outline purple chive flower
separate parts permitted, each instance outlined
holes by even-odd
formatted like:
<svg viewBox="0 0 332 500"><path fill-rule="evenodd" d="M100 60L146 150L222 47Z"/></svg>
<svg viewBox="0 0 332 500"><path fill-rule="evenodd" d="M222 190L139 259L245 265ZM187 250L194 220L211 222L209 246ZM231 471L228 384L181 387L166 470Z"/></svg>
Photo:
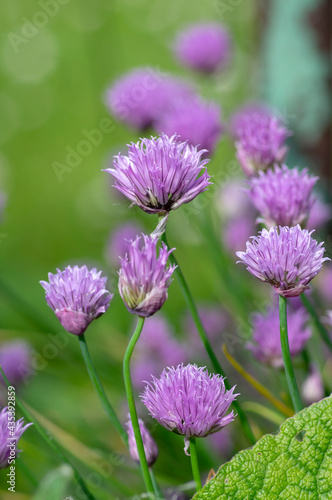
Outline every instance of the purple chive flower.
<svg viewBox="0 0 332 500"><path fill-rule="evenodd" d="M133 357L131 370L133 383L137 389L142 390L142 384L152 376L156 376L160 374L164 366L176 366L182 362L185 362L188 358L187 351L173 335L168 321L159 314L150 318L145 321L144 327L137 344Z"/></svg>
<svg viewBox="0 0 332 500"><path fill-rule="evenodd" d="M302 395L306 405L310 405L314 403L319 401L324 398L324 384L320 373L317 368L313 364L310 368L309 374L305 380L302 386Z"/></svg>
<svg viewBox="0 0 332 500"><path fill-rule="evenodd" d="M253 342L248 342L246 346L258 360L271 366L277 368L283 368L283 362L280 337L279 311L278 306L274 306L268 310L266 314L254 314L252 318L253 338ZM288 333L290 352L293 357L302 352L307 342L311 335L311 330L306 326L309 318L305 310L302 308L295 311L289 309L287 318L288 324Z"/></svg>
<svg viewBox="0 0 332 500"><path fill-rule="evenodd" d="M163 242L159 250L159 255L157 255L157 238L142 234L143 244L140 235L128 245L128 252L124 258L120 258L121 266L119 273L119 292L129 312L145 317L149 317L161 309L168 296L168 288L171 282L171 278L176 266L173 265L166 268L167 261L169 256L174 249L169 250Z"/></svg>
<svg viewBox="0 0 332 500"><path fill-rule="evenodd" d="M253 175L259 170L265 170L275 164L283 161L287 152L285 141L291 133L278 118L272 115L267 111L257 112L257 110L250 113L244 113L241 120L237 118L237 125L233 126L235 130L237 158L245 174L249 177Z"/></svg>
<svg viewBox="0 0 332 500"><path fill-rule="evenodd" d="M23 340L14 340L16 341L7 342L0 345L0 365L2 368L8 381L17 389L32 373L32 352L30 344ZM0 381L5 384L1 374L0 375Z"/></svg>
<svg viewBox="0 0 332 500"><path fill-rule="evenodd" d="M203 149L206 149L211 155L214 152L223 130L223 126L221 122L220 113L220 107L211 102L205 102L197 99L195 100L187 100L172 109L168 112L162 115L156 126L159 133L164 133L170 137L174 134L178 134L182 141L186 141L193 146L198 146Z"/></svg>
<svg viewBox="0 0 332 500"><path fill-rule="evenodd" d="M188 441L190 437L205 437L218 431L234 420L235 416L233 411L226 415L226 413L238 394L234 394L235 385L231 390L227 391L220 375L210 375L205 367L199 367L189 364L165 369L157 380L154 376L151 383L146 386L141 398L143 402L148 409L151 416L167 429L181 435L185 436L185 452L188 447Z"/></svg>
<svg viewBox="0 0 332 500"><path fill-rule="evenodd" d="M250 121L257 122L261 120L267 120L273 117L274 113L265 104L258 102L248 102L233 114L230 119L229 130L230 133L235 140L239 140L241 138L242 132L247 126Z"/></svg>
<svg viewBox="0 0 332 500"><path fill-rule="evenodd" d="M218 23L205 23L192 25L181 31L178 35L175 44L175 54L181 63L190 68L203 73L211 73L224 68L230 62L232 45L230 36L227 30Z"/></svg>
<svg viewBox="0 0 332 500"><path fill-rule="evenodd" d="M141 227L131 223L127 223L120 226L115 229L111 234L107 245L106 252L106 257L111 266L118 267L119 265L119 257L124 257L128 249L128 242L135 239L137 235L141 233Z"/></svg>
<svg viewBox="0 0 332 500"><path fill-rule="evenodd" d="M141 419L139 419L139 425L148 466L151 468L156 461L158 457L158 447L155 441L150 433ZM128 436L128 440L129 450L131 457L135 462L140 463L137 447L132 424L130 417L126 424Z"/></svg>
<svg viewBox="0 0 332 500"><path fill-rule="evenodd" d="M129 144L128 156L115 155L114 168L106 169L115 179L114 186L130 200L148 213L153 214L165 213L191 201L199 194L206 190L210 182L206 167L208 160L202 160L201 157L205 150L198 151L196 147L189 146L186 142L179 142L176 135L169 137L163 134L159 138L141 139L137 144L133 143Z"/></svg>
<svg viewBox="0 0 332 500"><path fill-rule="evenodd" d="M258 176L250 178L248 194L250 199L255 207L261 215L257 222L264 222L268 227L277 226L294 226L298 224L305 226L315 200L312 194L312 190L319 177L310 176L307 169L300 171L295 168L289 169L285 164L280 167L278 166L265 172L259 171Z"/></svg>
<svg viewBox="0 0 332 500"><path fill-rule="evenodd" d="M54 311L61 324L67 332L77 335L82 335L93 320L98 318L107 311L113 296L105 287L107 278L101 276L101 271L97 272L96 268L89 270L85 265L81 267L77 266L72 267L68 265L63 272L57 269L57 274L48 273L49 282L44 281L40 281L40 283L46 291L46 300L48 304Z"/></svg>
<svg viewBox="0 0 332 500"><path fill-rule="evenodd" d="M299 295L309 288L308 284L321 270L323 262L331 259L323 257L325 249L322 242L319 243L311 237L312 232L309 232L298 225L294 227L273 227L268 231L264 229L256 236L251 237L251 241L247 241L245 252L237 252L236 254L247 267L248 271L262 281L270 283L278 294L285 297L294 297Z"/></svg>
<svg viewBox="0 0 332 500"><path fill-rule="evenodd" d="M12 419L12 415L5 406L0 412L0 470L4 469L10 466L13 461L17 458L21 451L17 447L18 442L22 435L29 426L34 425L31 423L24 425L24 419L22 418L16 421Z"/></svg>
<svg viewBox="0 0 332 500"><path fill-rule="evenodd" d="M163 75L154 69L149 67L145 68L139 68L119 78L106 93L106 103L113 115L130 126L139 130L143 130L153 125L160 115L170 108L177 105L181 101L192 97L194 93L190 85L179 79Z"/></svg>

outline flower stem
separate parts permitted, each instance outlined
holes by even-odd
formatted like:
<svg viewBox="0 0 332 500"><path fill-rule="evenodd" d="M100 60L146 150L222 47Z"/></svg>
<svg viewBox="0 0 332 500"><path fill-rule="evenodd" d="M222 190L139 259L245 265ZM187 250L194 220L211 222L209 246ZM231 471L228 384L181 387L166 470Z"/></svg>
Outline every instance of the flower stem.
<svg viewBox="0 0 332 500"><path fill-rule="evenodd" d="M153 495L151 498L154 498L154 490L147 462L137 414L135 403L130 371L130 360L136 344L141 333L144 323L144 318L139 316L136 328L130 340L125 353L123 363L123 371L125 386L129 409L130 416L134 433L142 473L145 485L148 493Z"/></svg>
<svg viewBox="0 0 332 500"><path fill-rule="evenodd" d="M313 320L322 339L326 344L332 353L332 342L329 334L327 330L322 323L314 307L310 301L305 295L303 292L301 295L302 304L303 303Z"/></svg>
<svg viewBox="0 0 332 500"><path fill-rule="evenodd" d="M202 489L202 485L200 475L198 463L197 451L196 444L196 438L192 437L189 438L190 444L190 450L191 464L193 476L195 483L196 487L196 491L198 492Z"/></svg>
<svg viewBox="0 0 332 500"><path fill-rule="evenodd" d="M203 211L203 221L199 216L197 222L199 231L207 243L207 248L209 252L220 277L222 284L227 289L227 296L226 296L228 307L233 316L236 314L244 318L247 318L249 313L247 306L250 302L246 293L243 297L243 291L234 280L235 277L230 275L229 271L231 260L223 247L221 238L217 238L209 210ZM238 292L242 291L242 296Z"/></svg>
<svg viewBox="0 0 332 500"><path fill-rule="evenodd" d="M216 373L218 373L224 377L226 377L220 363L215 354L211 345L201 320L195 303L178 262L172 251L169 258L172 263L178 265L174 272L177 278L184 297L202 342L210 359ZM238 414L242 424L243 429L250 443L254 445L256 441L246 416L241 407L237 401L233 401L232 403ZM166 245L170 248L168 244L165 232L162 236L162 239ZM227 378L223 381L228 391L230 388Z"/></svg>
<svg viewBox="0 0 332 500"><path fill-rule="evenodd" d="M150 471L151 478L156 496L156 500L164 500L164 497L157 481L152 467L151 466Z"/></svg>
<svg viewBox="0 0 332 500"><path fill-rule="evenodd" d="M59 446L53 438L54 437L49 436L40 424L35 420L24 406L16 394L15 399L16 405L19 407L26 420L32 422L36 430L47 443L57 454L61 459L62 461L71 467L74 473L74 476L89 500L95 500L95 498L88 489L82 477L78 471L75 467L67 458L64 454ZM0 372L8 387L10 385L0 365Z"/></svg>
<svg viewBox="0 0 332 500"><path fill-rule="evenodd" d="M206 333L190 290L185 279L180 266L173 252L170 254L169 259L172 263L176 265L175 274L177 278L184 297L202 342L209 356L213 366L216 371L224 377L226 377L220 363L217 358L210 343ZM166 245L170 248L167 240L166 233L162 234L162 239Z"/></svg>
<svg viewBox="0 0 332 500"><path fill-rule="evenodd" d="M91 357L88 349L84 334L78 336L79 342L82 352L84 360L86 366L91 380L105 410L113 425L121 437L126 446L128 446L128 437L127 433L121 424L115 412L108 399L98 376L92 363Z"/></svg>
<svg viewBox="0 0 332 500"><path fill-rule="evenodd" d="M287 300L285 297L279 296L279 307L280 329L280 336L282 353L286 377L290 393L294 408L296 413L302 410L303 408L300 395L295 376L294 370L292 364L289 346L288 336L287 319Z"/></svg>

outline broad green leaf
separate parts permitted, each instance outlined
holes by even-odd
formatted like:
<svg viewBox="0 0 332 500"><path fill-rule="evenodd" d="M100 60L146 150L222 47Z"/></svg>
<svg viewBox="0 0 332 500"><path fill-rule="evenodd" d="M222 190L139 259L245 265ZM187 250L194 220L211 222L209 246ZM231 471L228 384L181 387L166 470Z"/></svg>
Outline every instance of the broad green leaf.
<svg viewBox="0 0 332 500"><path fill-rule="evenodd" d="M40 484L37 491L33 497L33 500L61 500L71 497L66 497L66 492L69 484L73 476L72 469L64 463L58 468L49 472L43 479Z"/></svg>
<svg viewBox="0 0 332 500"><path fill-rule="evenodd" d="M253 448L239 452L231 461L221 466L216 476L198 493L194 496L195 500L322 500L332 500L332 396L313 405L285 421L282 425L277 435L264 435ZM304 434L301 442L301 430Z"/></svg>

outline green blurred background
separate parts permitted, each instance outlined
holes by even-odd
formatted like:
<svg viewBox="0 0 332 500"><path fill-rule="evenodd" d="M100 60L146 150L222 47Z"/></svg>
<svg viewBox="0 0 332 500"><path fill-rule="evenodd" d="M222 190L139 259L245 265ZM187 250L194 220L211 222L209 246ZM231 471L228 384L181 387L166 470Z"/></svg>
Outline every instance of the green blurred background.
<svg viewBox="0 0 332 500"><path fill-rule="evenodd" d="M38 12L45 12L46 2L1 0L0 95L0 189L6 193L7 201L0 230L0 329L1 341L18 337L28 339L33 346L36 372L22 392L23 399L35 410L57 426L53 431L57 439L63 440L83 474L92 485L97 498L127 498L142 489L138 473L111 427L92 388L82 360L76 338L61 333L61 341L67 344L54 349L56 335L61 329L52 311L47 307L39 280L47 278L47 273L74 263L94 264L108 274L115 297L107 314L89 327L87 338L95 364L111 400L123 415L123 387L120 364L134 320L126 311L117 293L115 272L108 267L105 257L105 246L111 231L126 221L137 221L148 231L152 231L157 221L134 208L128 209L128 204L114 193L109 176L100 170L110 164L110 157L140 135L114 120L113 128L71 172L65 172L61 182L54 169L55 161L64 165L68 147L76 150L86 131L99 128L102 120L111 117L103 103L104 90L117 77L134 67L150 65L163 71L192 79L201 94L220 103L225 118L246 100L264 96L295 124L299 115L282 92L282 83L275 92L271 80L279 63L287 76L287 57L281 65L278 49L275 19L267 30L268 9L274 9L281 21L284 14L278 2L270 2L268 8L253 0L221 2L204 0L78 0L58 1L43 26L32 28L28 38L22 36L22 27L31 22L44 23ZM179 66L170 51L174 34L187 23L218 19L230 29L234 42L233 62L224 74L211 80L196 77ZM196 299L221 304L234 313L226 283L222 283L209 255L208 242L203 240L193 217L186 217L186 209L173 213L168 228L170 244L177 247L177 253ZM61 464L31 428L20 442L24 451L17 467L17 500L30 498L47 473ZM155 431L162 449L156 469L162 485L190 481L190 463L182 452L182 439L159 428ZM310 108L307 129L294 139L294 161L304 158L311 165L321 149L308 157L302 147L319 123L323 135L330 119L319 111L327 106L321 91L321 101ZM173 282L163 311L176 327L178 335L185 306L178 285ZM234 146L225 136L208 168L213 176L227 171L234 160ZM219 466L221 462L201 444L204 470ZM240 275L245 291L252 281L243 272L235 269L235 257L230 256L231 273L236 281ZM234 383L240 383L244 401L251 396L249 390L234 373ZM70 480L66 494L80 499L75 482ZM104 460L115 469L104 477L100 472ZM318 167L328 182L328 170L325 158ZM207 209L212 209L214 197L204 193ZM0 483L3 500L9 498L2 476ZM234 450L248 445L238 437L234 442ZM322 70L322 63L317 63L319 68L309 68L309 75ZM276 428L264 422L261 432ZM100 469L96 476L90 476L94 466ZM259 287L255 296L261 301L262 293Z"/></svg>

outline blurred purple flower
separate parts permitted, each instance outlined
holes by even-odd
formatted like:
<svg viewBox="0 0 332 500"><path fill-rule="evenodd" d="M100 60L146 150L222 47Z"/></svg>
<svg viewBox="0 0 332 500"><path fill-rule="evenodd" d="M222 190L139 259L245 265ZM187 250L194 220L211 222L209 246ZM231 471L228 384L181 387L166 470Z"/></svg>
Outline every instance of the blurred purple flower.
<svg viewBox="0 0 332 500"><path fill-rule="evenodd" d="M233 114L230 119L229 131L235 141L241 138L243 132L251 121L257 122L262 121L268 120L274 116L274 113L265 104L258 102L249 102L244 105Z"/></svg>
<svg viewBox="0 0 332 500"><path fill-rule="evenodd" d="M207 442L208 446L214 449L220 458L221 457L227 459L231 458L231 454L234 447L232 440L231 434L228 427L225 427L222 431L215 434L207 437Z"/></svg>
<svg viewBox="0 0 332 500"><path fill-rule="evenodd" d="M81 267L77 266L67 266L64 271L57 270L57 274L48 273L49 282L44 281L40 281L40 283L46 291L46 300L48 304L54 311L61 324L67 332L77 335L82 335L93 320L98 318L107 311L113 296L105 287L107 279L106 277L101 277L101 271L97 272L96 268L89 270L85 265Z"/></svg>
<svg viewBox="0 0 332 500"><path fill-rule="evenodd" d="M187 100L162 115L156 126L159 133L164 133L170 137L174 134L178 134L181 140L186 141L193 146L198 146L202 149L205 149L211 156L214 152L223 130L223 126L221 122L220 111L220 107L211 102L205 102L197 99L195 100Z"/></svg>
<svg viewBox="0 0 332 500"><path fill-rule="evenodd" d="M217 197L216 207L221 217L227 220L235 219L250 212L254 213L254 211L246 193L246 181L240 179L236 179L227 182L222 185Z"/></svg>
<svg viewBox="0 0 332 500"><path fill-rule="evenodd" d="M159 254L157 257L157 238L142 234L143 244L140 236L128 244L128 251L124 258L120 258L121 266L119 272L119 292L129 312L145 317L149 317L161 309L168 296L168 288L171 282L171 278L176 266L173 265L166 268L168 257L174 249L169 250L163 242L159 250Z"/></svg>
<svg viewBox="0 0 332 500"><path fill-rule="evenodd" d="M254 219L249 215L245 215L235 218L227 222L222 228L222 240L226 248L231 252L235 253L237 249L243 247L246 243L246 242L253 233L256 232L256 227L254 223Z"/></svg>
<svg viewBox="0 0 332 500"><path fill-rule="evenodd" d="M152 467L156 461L158 457L158 447L155 441L150 433L141 419L139 419L139 425L143 443L145 453L147 461L149 467ZM128 440L129 450L131 457L135 462L140 463L134 432L130 417L126 424L128 436Z"/></svg>
<svg viewBox="0 0 332 500"><path fill-rule="evenodd" d="M201 157L205 150L198 151L196 147L190 146L185 142L179 142L177 136L168 137L164 133L160 137L148 139L141 139L137 144L131 143L128 150L128 156L115 155L114 168L106 169L115 179L114 186L130 200L148 213L153 214L165 213L175 209L185 203L189 202L199 194L206 190L211 183L209 181L210 177L207 172L206 167L208 160L202 160Z"/></svg>
<svg viewBox="0 0 332 500"><path fill-rule="evenodd" d="M111 234L108 241L106 251L106 257L111 266L118 267L120 262L119 257L124 257L128 249L128 242L135 239L137 235L141 233L141 227L132 223L125 223L125 224L118 226Z"/></svg>
<svg viewBox="0 0 332 500"><path fill-rule="evenodd" d="M304 292L308 287L309 282L320 272L323 262L331 259L323 257L325 249L322 242L318 244L318 242L311 237L311 233L297 225L294 227L272 227L268 232L265 228L260 232L258 236L254 236L246 243L246 251L236 253L241 262L245 264L248 271L262 281L270 283L274 288L277 293L285 297L292 297L297 296Z"/></svg>
<svg viewBox="0 0 332 500"><path fill-rule="evenodd" d="M332 217L332 210L331 205L324 203L319 197L315 196L315 200L310 212L309 217L307 223L307 229L310 230L318 229L325 225Z"/></svg>
<svg viewBox="0 0 332 500"><path fill-rule="evenodd" d="M256 177L252 177L249 181L249 186L248 195L253 204L261 216L257 221L263 223L269 227L276 226L294 226L298 224L305 226L315 200L312 194L312 190L319 177L310 176L307 169L300 171L295 168L289 169L285 164L280 167L276 165L274 169L270 169L265 172L260 171Z"/></svg>
<svg viewBox="0 0 332 500"><path fill-rule="evenodd" d="M31 423L24 425L24 418L15 421L11 412L9 412L7 407L4 407L0 412L0 470L4 469L10 466L19 455L21 451L17 447L18 442L22 435L29 426L34 425Z"/></svg>
<svg viewBox="0 0 332 500"><path fill-rule="evenodd" d="M227 30L218 23L203 23L189 26L178 34L175 44L175 53L180 62L184 65L190 68L203 73L211 73L224 68L230 61L232 49L232 44L230 36Z"/></svg>
<svg viewBox="0 0 332 500"><path fill-rule="evenodd" d="M283 362L280 337L279 311L278 306L274 306L264 314L254 314L252 318L253 336L253 342L248 342L246 346L258 360L271 366L278 368L283 368ZM311 331L306 325L309 318L305 310L302 308L295 311L289 309L287 317L288 325L288 334L290 351L292 358L302 351L311 335Z"/></svg>
<svg viewBox="0 0 332 500"><path fill-rule="evenodd" d="M181 363L186 361L188 357L187 351L173 335L168 321L162 315L157 315L149 318L145 322L144 327L137 344L133 358L131 371L133 383L138 389L142 390L142 384L151 378L151 376L158 376L162 371L165 366L176 366Z"/></svg>
<svg viewBox="0 0 332 500"><path fill-rule="evenodd" d="M255 223L256 213L251 203L248 198L245 188L246 186L245 181L237 179L228 182L223 185L218 196L216 207L222 218L221 234L221 238L224 245L229 251L233 253L239 248L243 247L251 235L256 232L256 227Z"/></svg>
<svg viewBox="0 0 332 500"><path fill-rule="evenodd" d="M106 93L106 103L113 115L130 126L139 130L143 130L153 125L160 115L183 100L190 98L194 95L193 90L189 84L179 79L163 75L152 68L147 67L135 69L116 80Z"/></svg>
<svg viewBox="0 0 332 500"><path fill-rule="evenodd" d="M27 379L32 373L32 353L30 344L23 340L15 340L13 341L4 343L0 345L0 365L4 372L6 377L15 388L17 390L20 385L27 380ZM1 374L0 375L0 381L5 384Z"/></svg>
<svg viewBox="0 0 332 500"><path fill-rule="evenodd" d="M287 153L286 140L291 134L290 132L277 117L273 116L269 111L263 110L253 109L251 113L247 111L243 113L242 117L233 118L233 133L236 139L237 158L245 174L249 177L253 175L259 170L265 170L275 164L283 161Z"/></svg>
<svg viewBox="0 0 332 500"><path fill-rule="evenodd" d="M185 366L181 365L175 368L166 368L161 374L159 379L155 378L146 386L141 398L152 416L165 428L178 434L185 436L185 451L187 451L189 437L203 437L215 433L234 420L235 415L232 410L227 416L226 413L238 394L234 394L235 385L231 390L227 391L220 375L210 375L206 369L189 364Z"/></svg>
<svg viewBox="0 0 332 500"><path fill-rule="evenodd" d="M218 338L227 324L227 317L225 311L219 306L208 304L201 304L198 308L199 315L203 324L205 330L210 340L214 340ZM191 316L188 312L185 318L184 329L191 335L196 329L195 325Z"/></svg>
<svg viewBox="0 0 332 500"><path fill-rule="evenodd" d="M203 324L205 330L213 346L218 350L221 344L223 330L225 329L227 322L227 316L225 311L219 306L208 304L201 304L198 308L199 315ZM184 318L183 329L186 333L186 344L190 358L197 358L202 353L202 344L195 325L190 314L188 312Z"/></svg>
<svg viewBox="0 0 332 500"><path fill-rule="evenodd" d="M302 386L302 395L306 405L310 405L323 399L325 394L323 381L320 373L315 366L311 366L309 374L305 380Z"/></svg>

